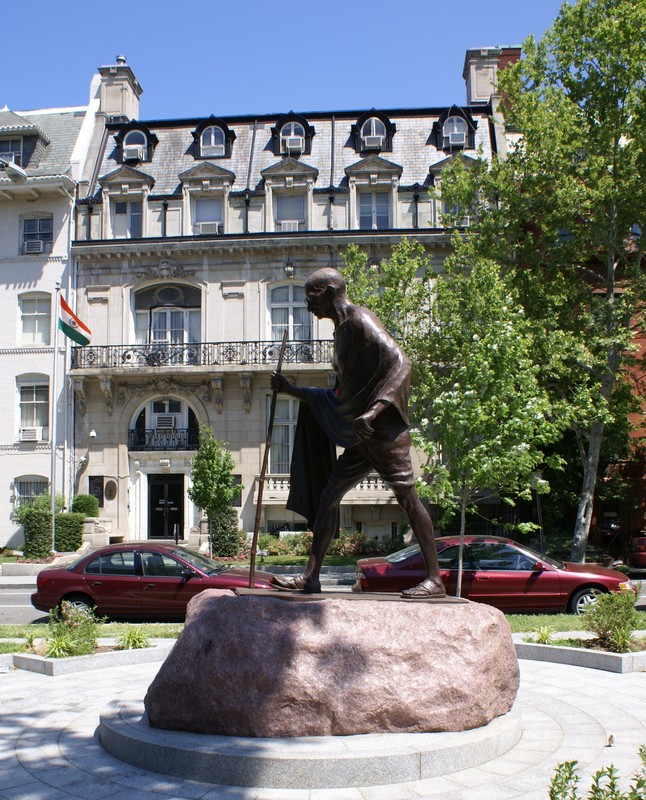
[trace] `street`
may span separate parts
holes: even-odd
[[[35,589],[35,583],[17,587],[0,587],[0,624],[26,624],[47,621],[47,615],[33,608],[30,602],[30,597]],[[641,611],[646,611],[646,576],[641,582],[641,594],[636,604],[636,608]],[[639,578],[633,578],[634,582],[638,582]]]

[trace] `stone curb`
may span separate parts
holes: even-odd
[[[504,754],[519,742],[522,732],[521,714],[514,710],[481,728],[456,733],[368,734],[333,737],[306,737],[275,739],[209,735],[155,729],[150,727],[141,701],[113,701],[100,716],[99,737],[102,746],[116,758],[139,767],[182,778],[229,786],[258,786],[259,774],[264,788],[328,789],[402,783],[426,779],[477,766]]]
[[[148,648],[101,652],[88,655],[63,658],[50,658],[34,654],[18,653],[13,653],[13,667],[54,677],[78,672],[131,665],[152,662],[161,662],[165,659],[176,640],[172,639],[155,639]]]
[[[646,671],[646,651],[622,654],[599,651],[595,651],[579,648],[531,643],[515,643],[517,658],[530,660],[556,663],[602,670],[615,673],[624,673]]]

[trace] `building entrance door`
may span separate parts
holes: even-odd
[[[176,475],[149,475],[149,504],[148,537],[152,539],[168,539],[183,538],[184,502],[184,477],[181,473]]]

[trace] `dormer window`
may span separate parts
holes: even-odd
[[[443,149],[462,149],[468,145],[468,127],[464,118],[456,116],[452,116],[447,119],[442,128],[443,144]]]
[[[226,141],[224,131],[218,126],[208,126],[202,133],[200,139],[200,154],[204,157],[221,157],[226,155]]]
[[[383,122],[375,117],[371,117],[362,125],[361,130],[362,146],[364,150],[374,150],[381,149],[384,145],[386,138],[386,128]]]
[[[123,161],[129,161],[133,160],[140,161],[145,161],[147,158],[147,138],[143,132],[138,130],[132,130],[126,134],[123,140]]]
[[[0,139],[0,159],[21,166],[22,162],[22,139],[18,138],[14,139]]]
[[[281,152],[288,155],[297,156],[303,153],[305,148],[305,131],[302,125],[296,122],[289,122],[281,128],[280,140],[281,146]]]

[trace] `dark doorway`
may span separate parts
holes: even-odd
[[[177,475],[149,475],[149,523],[148,527],[150,539],[174,539],[177,533],[178,538],[183,538],[184,488],[184,477],[181,473]]]

